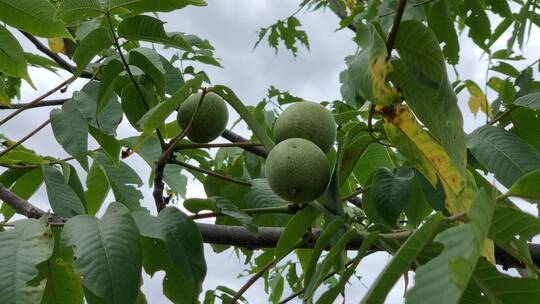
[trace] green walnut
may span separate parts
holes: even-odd
[[[198,143],[208,143],[220,136],[226,127],[228,120],[228,112],[225,101],[218,95],[212,92],[205,93],[205,95],[196,117],[195,118],[186,136],[193,142]],[[180,126],[184,129],[187,127],[193,116],[200,101],[202,93],[200,92],[189,96],[181,105],[178,110],[177,120]]]
[[[185,209],[192,213],[196,214],[204,210],[213,211],[217,211],[216,203],[215,199],[209,198],[206,199],[202,198],[191,198],[184,200],[183,205]]]
[[[275,122],[273,133],[275,142],[278,143],[290,138],[303,138],[315,143],[325,154],[331,149],[335,141],[337,129],[336,123],[330,111],[318,103],[312,102],[300,102],[292,105],[283,112]]]
[[[329,182],[330,174],[326,156],[324,152],[316,145],[310,141],[302,138],[291,138],[283,141],[276,145],[270,152],[267,158],[265,168],[266,176],[271,189],[282,198],[288,201],[302,203],[313,201],[323,194]]]

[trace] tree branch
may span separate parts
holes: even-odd
[[[41,107],[54,106],[62,105],[67,101],[71,99],[52,99],[54,100],[50,100],[42,101],[36,104],[24,103],[20,103],[12,104],[9,106],[4,105],[0,105],[0,109],[5,110],[18,109],[23,108],[27,109],[32,108],[37,108]]]
[[[279,239],[285,228],[269,227],[259,227],[257,235],[253,235],[250,231],[243,227],[239,226],[231,226],[197,223],[197,226],[205,243],[243,247],[250,249],[275,248]],[[34,206],[27,201],[19,197],[0,184],[0,199],[12,207],[18,213],[30,218],[38,218],[46,214],[44,211]],[[500,248],[496,247],[496,260],[498,264],[506,268],[524,268],[523,264]],[[316,241],[322,232],[320,229],[313,229],[307,236],[307,241],[298,248],[313,248]],[[528,244],[532,260],[536,265],[540,267],[540,244]],[[380,234],[380,238],[406,239],[411,233],[398,232],[391,234]],[[349,250],[358,250],[363,239],[360,235],[350,241],[346,247]],[[58,217],[54,217],[54,225],[61,226],[63,219]],[[374,247],[369,250],[380,251],[383,249]]]
[[[29,218],[39,218],[47,213],[44,211],[34,206],[25,200],[19,197],[10,191],[4,185],[0,183],[0,199],[2,200],[12,207],[16,212],[25,216]]]
[[[226,129],[220,136],[228,140],[233,143],[238,143],[249,142],[249,140],[237,134],[230,130]],[[265,159],[268,155],[268,151],[262,146],[242,146],[241,148],[247,151],[259,156]]]
[[[23,35],[35,45],[38,50],[45,54],[54,61],[60,66],[67,71],[73,74],[76,69],[76,67],[72,65],[65,60],[57,54],[55,53],[43,44],[34,36],[24,31],[20,31]],[[80,74],[80,78],[88,78],[90,79],[94,77],[94,74],[85,71]]]

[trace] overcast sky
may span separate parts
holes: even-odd
[[[220,58],[224,69],[204,67],[214,84],[226,84],[247,104],[255,104],[265,96],[267,88],[272,85],[308,100],[318,101],[340,99],[339,86],[339,72],[345,68],[343,58],[356,50],[356,46],[351,40],[353,33],[347,29],[337,32],[338,19],[329,10],[297,15],[309,37],[311,50],[300,47],[297,58],[282,48],[277,56],[264,40],[255,51],[251,50],[257,38],[257,30],[289,15],[297,9],[298,1],[238,0],[233,1],[211,1],[206,8],[191,7],[172,13],[159,15],[166,23],[166,30],[193,33],[210,40],[216,49],[215,55]],[[205,244],[208,269],[204,289],[213,288],[218,285],[226,285],[234,289],[240,288],[247,278],[235,278],[245,268],[231,251],[216,255]],[[346,303],[356,303],[366,291],[365,285],[369,286],[389,259],[389,255],[378,253],[366,257],[358,268],[363,284],[353,279],[354,284],[348,288]],[[481,51],[465,37],[461,37],[461,56],[458,69],[462,79],[472,79],[483,87],[486,68],[485,60],[480,59]],[[19,117],[2,126],[0,133],[7,135],[13,140],[19,139],[48,118],[49,108],[40,108],[23,112]],[[69,76],[62,72],[62,78],[37,69],[30,69],[31,77],[38,88],[35,92],[27,86],[23,88],[21,102],[27,102],[53,87]],[[42,154],[63,157],[67,155],[56,142],[49,126],[24,145]],[[150,303],[170,303],[161,295],[161,274],[152,280],[146,278],[143,290]],[[460,106],[464,115],[466,133],[486,122],[482,113],[475,119],[466,106],[468,95],[464,92],[459,95]],[[263,285],[259,282],[245,294],[251,303],[267,303],[266,297],[262,290]],[[135,168],[144,181],[148,181],[149,171],[147,165],[136,157],[130,157],[127,162]],[[387,298],[387,303],[401,303],[404,285],[401,280]],[[203,197],[204,193],[201,184],[190,182],[188,188],[188,197]],[[42,189],[30,200],[48,210],[46,192]],[[124,121],[119,128],[118,137],[134,135],[132,128]],[[144,205],[153,210],[154,206],[150,191],[145,184],[142,189],[145,195]],[[86,81],[76,81],[65,94],[57,94],[53,97],[70,97],[72,92],[80,87]],[[526,57],[539,48],[540,41],[530,41],[524,52]],[[26,51],[36,51],[21,35],[17,35]],[[523,203],[529,212],[536,213],[535,209]],[[454,73],[449,69],[449,76],[454,79]],[[238,129],[240,133],[247,135],[246,130]],[[0,117],[7,115],[4,110]],[[535,30],[531,37],[539,33]]]

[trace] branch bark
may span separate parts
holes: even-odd
[[[237,134],[230,130],[226,129],[220,136],[228,140],[233,143],[238,143],[249,142],[249,140]],[[263,158],[265,158],[268,156],[268,152],[264,147],[260,146],[244,146],[240,148],[257,155]]]
[[[32,42],[37,49],[45,54],[54,61],[61,67],[72,74],[76,69],[76,67],[65,60],[57,54],[52,51],[46,46],[39,41],[36,37],[24,31],[20,31],[26,38]],[[85,71],[79,77],[83,78],[87,78],[91,79],[95,76],[93,74]]]

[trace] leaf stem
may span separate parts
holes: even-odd
[[[142,91],[131,70],[127,62],[120,46],[118,37],[113,26],[111,18],[109,12],[105,13],[108,23],[110,32],[113,39],[114,44],[120,57],[126,71],[130,79],[134,85],[136,89],[138,94],[143,102],[144,105],[147,111],[150,109],[149,105]],[[165,142],[161,133],[157,128],[156,133],[159,139],[162,149],[165,145]]]
[[[241,211],[247,214],[253,215],[254,214],[282,213],[287,214],[294,214],[298,211],[304,208],[297,204],[289,204],[284,206],[274,207],[256,208],[242,209]],[[197,219],[210,218],[227,215],[220,212],[211,212],[207,213],[201,213],[190,216],[191,219]]]
[[[207,175],[215,177],[229,182],[244,186],[251,187],[252,184],[250,182],[232,178],[228,176],[220,174],[216,172],[195,166],[185,162],[172,158],[171,158],[166,161],[169,163],[175,164],[183,167],[187,169],[192,170],[203,173]]]

